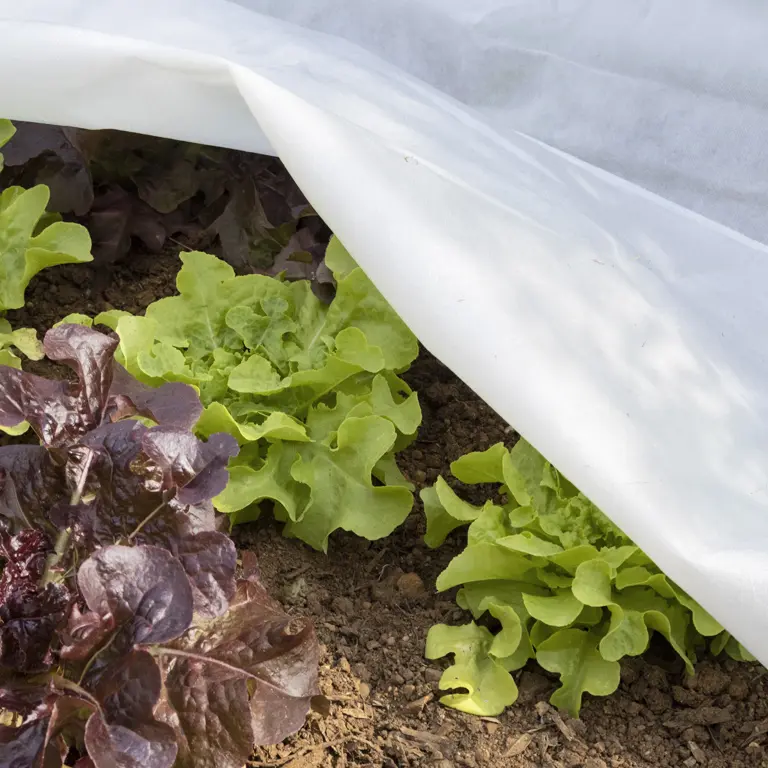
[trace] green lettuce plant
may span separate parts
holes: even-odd
[[[87,231],[80,225],[60,221],[58,216],[46,213],[50,193],[46,185],[37,185],[28,190],[14,185],[0,192],[0,311],[21,308],[24,304],[24,292],[31,279],[44,268],[60,264],[86,262],[91,261],[91,241]],[[0,147],[6,144],[16,131],[8,120],[0,120]],[[3,167],[3,160],[0,154],[0,172]]]
[[[331,241],[325,260],[337,283],[336,294],[329,306],[316,297],[308,280],[289,282],[259,274],[236,276],[230,265],[206,253],[184,253],[177,281],[178,295],[153,302],[142,317],[112,310],[94,319],[114,329],[120,338],[117,359],[134,377],[154,387],[173,380],[196,386],[206,408],[195,429],[202,438],[221,431],[233,435],[241,446],[240,454],[229,467],[230,483],[214,503],[236,523],[256,518],[262,500],[274,501],[274,514],[285,523],[285,533],[325,551],[329,535],[339,527],[373,540],[387,535],[404,520],[412,507],[412,488],[397,467],[394,455],[412,440],[422,418],[417,396],[399,376],[418,354],[417,340],[337,240]],[[69,317],[69,321],[86,322],[83,318]]]
[[[455,691],[441,698],[446,705],[473,714],[495,716],[517,700],[518,690],[512,675],[533,659],[543,668],[560,676],[560,687],[553,693],[550,703],[577,717],[584,693],[607,696],[619,687],[621,658],[643,654],[655,632],[665,638],[692,674],[697,654],[708,646],[716,655],[724,651],[737,660],[752,660],[748,652],[694,600],[669,579],[637,546],[526,441],[520,440],[511,451],[500,443],[483,452],[469,454],[452,463],[450,472],[464,484],[500,483],[500,495],[477,508],[461,499],[442,478],[421,493],[427,520],[426,544],[438,547],[452,530],[468,525],[466,549],[452,560],[436,580],[439,591],[461,586],[456,599],[460,607],[470,611],[475,620],[463,626],[436,625],[428,634],[426,656],[433,660],[453,653],[454,662],[441,677],[440,689]],[[485,615],[490,621],[475,623]]]
[[[18,352],[33,360],[40,360],[44,356],[42,346],[34,329],[26,328],[13,330],[11,324],[4,318],[0,317],[0,364],[16,368],[21,368],[21,359],[16,353]]]

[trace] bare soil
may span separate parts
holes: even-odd
[[[760,666],[707,659],[698,665],[696,676],[689,679],[662,646],[652,648],[645,658],[624,664],[620,690],[610,698],[587,698],[579,721],[560,716],[545,703],[556,681],[534,665],[516,674],[521,693],[519,702],[499,718],[473,718],[440,706],[437,685],[442,667],[423,658],[426,631],[436,622],[466,623],[468,616],[453,603],[453,595],[434,592],[435,576],[462,547],[462,535],[456,532],[440,550],[429,551],[423,543],[423,517],[419,502],[405,525],[390,538],[372,543],[347,535],[335,535],[327,557],[280,535],[279,526],[268,518],[235,531],[237,545],[257,552],[266,584],[289,612],[313,618],[323,647],[320,695],[303,731],[283,744],[257,750],[251,765],[296,767],[474,768],[485,766],[520,768],[645,768],[650,766],[730,768],[768,766],[768,677]],[[425,419],[419,438],[402,456],[401,469],[420,488],[433,482],[440,472],[447,478],[450,462],[467,451],[485,449],[497,441],[514,442],[516,434],[461,381],[425,351],[405,378],[419,391]],[[113,307],[138,312],[154,299],[174,293],[178,259],[170,254],[138,257],[116,267],[108,287],[96,289],[95,271],[86,264],[43,271],[29,287],[27,307],[7,316],[16,327],[33,326],[41,332],[71,311],[91,314]]]

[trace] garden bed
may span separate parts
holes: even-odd
[[[437,688],[441,667],[423,658],[426,630],[436,622],[463,623],[468,617],[453,603],[453,594],[435,594],[434,583],[439,572],[463,546],[464,531],[453,534],[442,548],[431,551],[422,542],[424,528],[419,501],[405,525],[389,538],[371,543],[350,535],[333,534],[327,557],[279,534],[279,526],[266,516],[258,523],[240,527],[234,534],[239,547],[257,552],[267,589],[291,612],[313,618],[322,645],[321,691],[305,728],[285,744],[258,750],[252,764],[301,768],[316,766],[589,766],[705,766],[720,767],[761,766],[767,764],[763,742],[768,731],[768,680],[759,665],[703,660],[694,679],[686,679],[682,666],[661,646],[653,646],[643,659],[622,664],[622,685],[615,695],[600,699],[586,697],[579,722],[560,717],[545,703],[556,681],[533,665],[516,674],[520,688],[520,701],[499,718],[475,718],[439,706]],[[472,391],[424,351],[404,378],[419,394],[425,418],[417,440],[400,457],[401,470],[419,488],[432,484],[439,473],[448,478],[449,463],[468,451],[483,450],[500,440],[512,445],[516,436]],[[64,315],[75,312],[91,315],[112,308],[140,312],[153,300],[173,294],[179,263],[175,252],[168,250],[161,255],[134,256],[112,269],[107,285],[92,265],[64,266],[42,272],[27,289],[25,308],[6,315],[15,327],[31,326],[41,334]],[[28,370],[37,370],[46,363],[26,363]]]

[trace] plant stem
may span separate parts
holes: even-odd
[[[74,693],[85,701],[92,705],[97,710],[101,713],[101,707],[98,701],[87,691],[78,684],[58,674],[52,674],[50,680],[59,688]]]
[[[54,570],[62,558],[70,540],[72,531],[70,527],[60,531],[55,544],[54,551],[46,559],[45,569],[41,578],[41,585],[44,586],[54,581]]]
[[[87,673],[97,658],[111,646],[117,636],[119,630],[115,630],[110,637],[108,641],[97,650],[88,660],[78,681],[78,685],[81,685]]]
[[[70,503],[71,506],[76,506],[81,500],[87,478],[95,453],[92,449],[87,449],[87,457],[85,460],[78,479],[77,485],[71,496]]]
[[[140,532],[165,506],[167,502],[163,501],[138,524],[134,530],[128,537],[129,542],[133,540]]]

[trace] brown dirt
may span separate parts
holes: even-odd
[[[267,586],[290,612],[313,618],[322,644],[321,694],[304,730],[282,745],[258,749],[251,765],[296,768],[397,768],[471,768],[490,766],[517,768],[645,768],[649,766],[729,768],[768,767],[768,678],[760,666],[707,660],[698,665],[696,677],[688,680],[663,651],[652,650],[645,659],[624,664],[620,689],[612,698],[587,698],[579,722],[560,717],[545,704],[555,681],[533,665],[519,673],[520,701],[499,718],[475,718],[446,709],[436,701],[440,667],[422,658],[427,629],[436,622],[467,622],[467,617],[448,596],[434,593],[435,576],[463,546],[458,532],[436,552],[425,548],[420,504],[401,530],[385,540],[370,543],[348,535],[334,535],[328,556],[314,552],[299,542],[282,538],[277,525],[268,519],[236,531],[236,542],[257,552]],[[402,457],[402,469],[419,488],[432,482],[440,472],[447,477],[449,462],[468,450],[481,450],[501,440],[511,444],[516,436],[475,394],[426,352],[405,377],[420,393],[425,418],[419,439]],[[170,256],[140,257],[116,268],[113,281],[103,292],[94,289],[94,271],[86,265],[45,270],[30,286],[26,308],[7,314],[12,323],[44,330],[67,313],[77,311],[91,314],[112,307],[137,311],[156,298],[173,293],[178,260]]]

